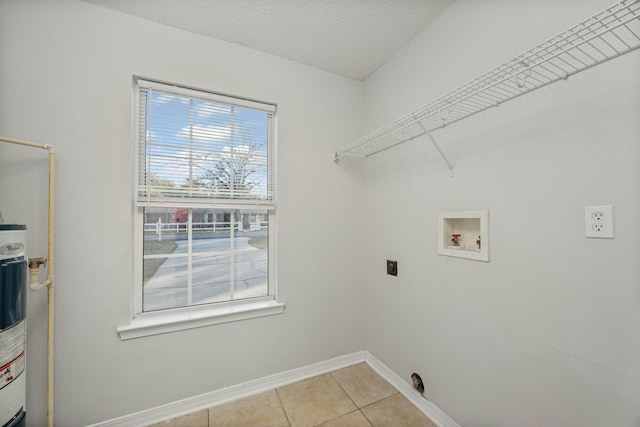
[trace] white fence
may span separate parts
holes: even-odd
[[[186,234],[188,232],[187,223],[183,222],[163,223],[159,219],[158,222],[150,223],[144,223],[144,233],[154,233],[160,236],[163,232],[176,233],[182,233]],[[200,231],[215,232],[230,231],[231,227],[231,222],[217,222],[196,222],[192,223],[192,231]],[[248,230],[243,228],[241,223],[235,221],[233,224],[234,231],[253,231],[268,230],[268,222],[264,221],[250,221]]]

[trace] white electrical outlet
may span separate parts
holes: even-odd
[[[587,238],[614,238],[613,209],[612,205],[607,205],[603,206],[585,206],[585,233]]]

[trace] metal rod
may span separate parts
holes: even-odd
[[[0,141],[15,144],[36,148],[48,150],[48,220],[47,257],[47,276],[44,282],[36,283],[36,288],[47,286],[47,406],[46,423],[47,427],[53,427],[54,411],[54,308],[55,260],[55,219],[54,215],[55,211],[55,174],[56,155],[54,147],[50,145],[37,143],[0,136]],[[34,283],[30,283],[30,288],[34,290]]]
[[[48,249],[47,282],[49,282],[47,286],[47,328],[48,334],[47,343],[47,370],[48,374],[47,387],[47,415],[46,419],[47,427],[53,427],[54,423],[54,320],[55,258],[54,242],[55,222],[55,176],[56,154],[53,149],[49,149],[49,177],[48,200]]]
[[[51,151],[55,151],[53,146],[45,144],[36,143],[28,141],[17,139],[1,136],[0,137],[0,141],[26,146],[28,146],[36,148],[45,149]]]
[[[424,128],[420,122],[418,120],[418,124],[423,128],[424,132],[430,140],[438,152],[450,171],[453,171],[454,167],[453,166],[449,161],[439,146],[428,131]]]
[[[407,139],[398,141],[392,144],[386,146],[377,150],[368,152],[364,157],[367,158],[371,156],[387,150],[398,145],[411,141],[416,138],[423,135],[424,134],[420,134],[411,137]]]

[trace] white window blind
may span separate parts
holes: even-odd
[[[144,80],[138,80],[137,124],[138,154],[137,200],[138,206],[177,205],[184,206],[216,203],[231,206],[261,205],[266,208],[274,208],[275,204],[275,105],[236,98]]]

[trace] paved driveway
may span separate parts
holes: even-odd
[[[230,238],[193,239],[191,278],[191,295],[193,304],[198,304],[226,300],[230,298],[231,271]],[[143,306],[145,311],[184,306],[188,304],[188,274],[187,241],[178,240],[174,254],[184,254],[186,256],[167,258],[144,287]],[[234,280],[234,298],[243,298],[267,294],[267,279],[268,273],[267,250],[258,249],[248,244],[249,237],[236,237],[234,240],[235,254],[233,266]]]

